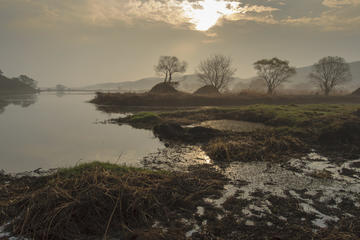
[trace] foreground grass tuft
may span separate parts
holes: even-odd
[[[218,196],[223,188],[225,180],[222,176],[209,169],[200,168],[190,173],[171,173],[160,171],[153,171],[116,165],[108,163],[93,162],[95,163],[82,164],[76,167],[59,170],[56,174],[45,177],[16,179],[10,184],[0,183],[1,192],[0,197],[0,225],[12,220],[8,230],[17,235],[25,236],[37,239],[88,239],[93,237],[104,238],[108,236],[116,236],[122,239],[165,239],[169,238],[180,239],[176,230],[172,230],[172,224],[182,218],[191,217],[197,206],[203,204],[203,197]],[[156,220],[170,229],[167,233],[162,232],[160,228],[152,227]]]

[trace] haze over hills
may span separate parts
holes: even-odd
[[[308,85],[312,86],[312,88],[314,88],[313,84],[309,83],[308,75],[310,74],[312,70],[312,66],[306,66],[308,67],[297,68],[297,74],[290,79],[289,87],[296,88],[305,89],[309,87]],[[360,61],[356,61],[356,62],[349,63],[352,75],[352,81],[349,82],[343,85],[338,87],[338,89],[353,90],[359,87],[360,85]]]
[[[139,92],[151,89],[154,85],[163,81],[163,79],[159,77],[152,77],[150,78],[145,78],[135,81],[130,81],[114,83],[102,83],[85,87],[81,89],[92,90],[108,90],[131,91]],[[309,81],[308,76],[312,69],[312,66],[303,67],[297,68],[297,74],[291,78],[288,83],[285,83],[282,87],[282,89],[295,89],[301,91],[316,91],[316,86]],[[257,82],[255,77],[243,79],[236,77],[229,87],[229,90],[234,91],[238,91],[250,89],[253,90],[264,90],[264,87],[261,82]],[[173,79],[179,83],[178,89],[186,92],[193,92],[204,85],[199,81],[196,74],[178,76]],[[338,87],[339,90],[352,91],[360,87],[360,61],[355,62],[349,63],[353,77],[352,81]]]

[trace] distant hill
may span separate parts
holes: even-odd
[[[131,81],[114,83],[104,83],[93,85],[87,86],[80,89],[86,90],[109,90],[130,91],[141,92],[150,90],[153,86],[163,81],[163,79],[154,77],[152,78],[146,78],[135,81]],[[191,75],[187,75],[175,77],[173,81],[175,82],[179,82],[177,89],[181,91],[192,92],[205,85],[199,81],[196,74]],[[235,79],[229,88],[232,89],[235,84],[242,80],[236,77]]]
[[[135,81],[131,81],[112,83],[103,83],[87,86],[80,89],[91,90],[111,90],[138,91],[146,91],[150,89],[155,85],[158,83],[162,82],[162,78],[146,78]]]
[[[0,75],[0,92],[14,92],[29,93],[33,93],[37,91],[37,90],[29,86],[24,83],[22,83],[19,79],[15,78],[11,79],[6,77],[2,75]]]
[[[155,85],[163,81],[162,78],[153,77],[151,78],[146,78],[135,81],[131,81],[114,83],[104,83],[88,86],[80,89],[91,90],[112,90],[129,91],[142,92],[150,90]],[[290,81],[282,86],[283,89],[292,89],[300,91],[316,91],[316,86],[309,82],[308,76],[312,69],[312,66],[297,68],[297,74],[290,79]],[[173,78],[175,79],[173,80],[179,82],[178,90],[188,92],[193,92],[204,85],[198,79],[197,75],[192,74]],[[247,79],[235,78],[229,87],[229,90],[236,92],[249,89],[258,90],[264,87],[261,82],[256,82],[256,77],[246,78]],[[338,88],[348,91],[352,91],[360,87],[360,61],[350,63],[351,70],[353,77],[352,81]]]

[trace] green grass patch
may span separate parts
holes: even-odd
[[[96,161],[94,162],[86,163],[82,163],[76,166],[67,168],[60,168],[56,173],[62,177],[71,177],[83,175],[85,173],[91,173],[95,171],[93,170],[103,171],[107,171],[113,174],[119,175],[126,174],[133,172],[144,173],[155,172],[150,170],[146,169],[132,167],[123,165],[119,165],[111,163],[105,162],[100,162]],[[159,173],[164,174],[167,172],[163,171],[156,171]]]
[[[159,116],[157,114],[150,112],[143,112],[130,116],[129,120],[133,122],[140,122],[151,121],[155,121],[159,120]]]

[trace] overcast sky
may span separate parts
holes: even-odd
[[[270,58],[275,56],[287,59],[295,66],[308,66],[324,56],[333,55],[343,56],[348,62],[360,60],[360,0],[218,0],[29,0],[0,0],[0,69],[8,76],[28,75],[37,80],[42,87],[53,86],[59,83],[69,86],[81,86],[104,82],[116,82],[136,80],[145,77],[155,76],[153,69],[160,55],[174,55],[189,63],[188,73],[192,73],[201,59],[211,54],[219,53],[232,56],[237,69],[237,77],[248,77],[254,74],[252,63],[261,58]]]

